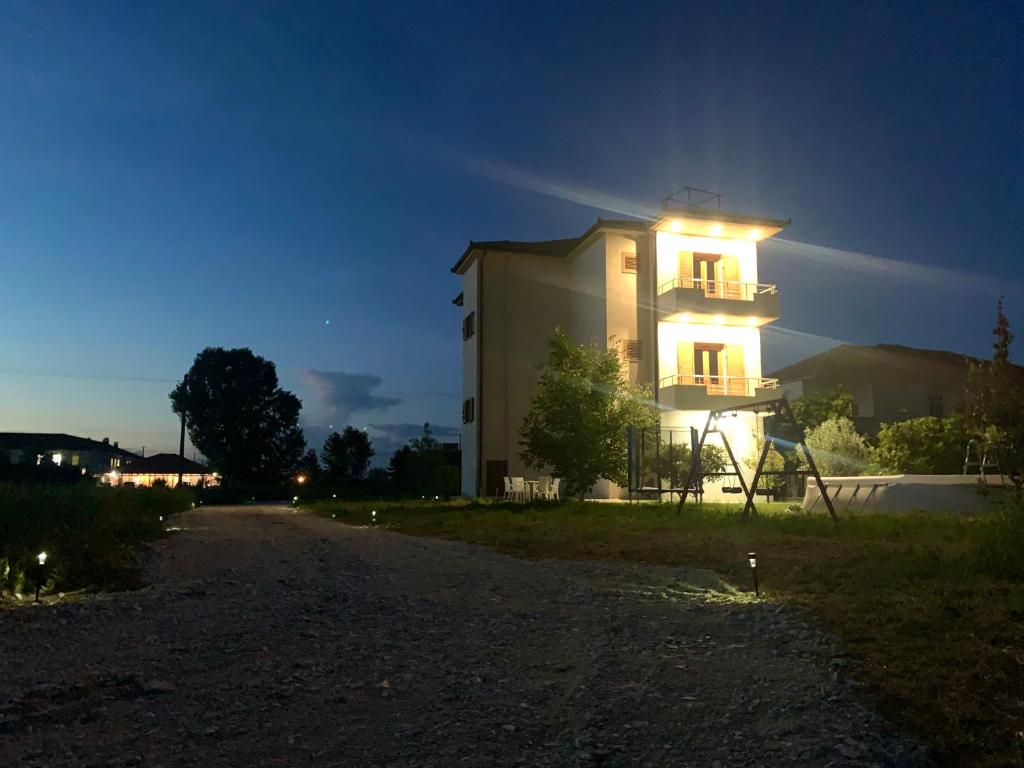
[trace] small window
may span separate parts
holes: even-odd
[[[474,421],[475,415],[475,398],[471,398],[464,400],[462,412],[463,423],[470,423]]]
[[[628,252],[621,252],[622,264],[622,272],[636,274],[638,271],[638,258],[636,253]]]
[[[469,339],[475,334],[475,312],[470,312],[463,318],[463,339]]]
[[[80,456],[77,454],[73,454],[71,458],[71,465],[76,467],[79,466],[80,460]]]
[[[639,362],[641,355],[641,344],[639,340],[624,340],[622,346],[622,352],[623,356],[628,362],[633,363]]]

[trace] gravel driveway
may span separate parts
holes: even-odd
[[[0,612],[0,766],[567,766],[855,766],[927,765],[924,751],[888,734],[854,688],[835,681],[829,640],[775,607],[714,600],[715,577],[707,572],[607,563],[526,562],[472,546],[349,527],[281,507],[206,508],[174,518],[182,533],[158,543],[149,559],[151,587],[137,592]]]

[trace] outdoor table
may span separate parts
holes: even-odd
[[[527,493],[528,500],[533,500],[538,494],[538,490],[539,480],[526,480],[527,488],[528,488]]]

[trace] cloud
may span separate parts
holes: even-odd
[[[394,452],[406,445],[410,440],[419,437],[423,430],[423,424],[404,423],[388,424],[378,424],[370,423],[368,427],[376,454],[374,458],[374,464],[386,466]],[[461,429],[456,427],[431,424],[431,430],[434,437],[441,442],[458,442]]]
[[[399,439],[404,442],[420,436],[423,430],[423,424],[402,423],[394,424],[383,424],[369,423],[368,428],[384,436],[394,439]],[[452,438],[457,438],[462,431],[457,427],[430,424],[432,435],[441,442],[450,442]]]
[[[305,372],[305,382],[309,388],[313,390],[328,417],[342,425],[347,424],[353,414],[363,412],[383,411],[402,402],[399,398],[377,396],[371,392],[383,383],[380,377],[370,374],[347,373],[338,371],[321,371],[310,369]]]

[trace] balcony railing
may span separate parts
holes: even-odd
[[[776,378],[754,377],[738,377],[722,375],[698,374],[681,374],[661,378],[659,384],[660,388],[675,386],[699,386],[704,388],[708,395],[737,396],[753,396],[758,389],[777,389],[780,381]]]
[[[693,289],[699,289],[707,298],[752,301],[759,295],[771,295],[777,293],[777,286],[773,284],[745,283],[735,281],[715,280],[705,280],[697,278],[675,278],[659,285],[657,294],[661,295],[676,288]]]

